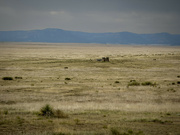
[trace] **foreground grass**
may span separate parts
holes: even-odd
[[[157,113],[145,112],[143,113],[131,112],[114,111],[106,110],[82,111],[68,112],[69,116],[68,118],[59,118],[39,116],[34,112],[15,112],[12,110],[7,114],[1,113],[0,118],[1,116],[0,125],[0,133],[3,134],[51,134],[49,135],[58,134],[114,134],[115,131],[120,134],[126,133],[130,134],[130,131],[135,134],[165,134],[169,133],[178,134],[179,132],[179,124],[176,120],[179,118],[178,113]]]

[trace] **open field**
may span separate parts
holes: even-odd
[[[160,46],[146,46],[114,45],[86,44],[59,44],[37,43],[0,43],[0,134],[5,135],[13,134],[35,135],[33,134],[54,135],[68,134],[89,135],[99,134],[118,135],[129,135],[133,134],[142,135],[180,135],[180,47]],[[51,105],[55,110],[59,109],[69,116],[65,118],[47,117],[38,115],[42,107],[47,104]],[[104,57],[109,57],[111,62],[99,62],[95,60]],[[7,80],[3,77],[12,77],[13,80]]]

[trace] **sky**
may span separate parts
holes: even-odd
[[[120,32],[125,31],[143,34],[146,33],[156,33],[167,32],[173,34],[180,34],[180,0],[0,0],[0,31],[28,30],[40,29],[51,28],[57,28],[67,30],[89,32],[97,33],[110,32]]]

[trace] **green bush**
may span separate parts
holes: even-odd
[[[4,77],[1,79],[6,80],[13,80],[13,78],[11,77]]]

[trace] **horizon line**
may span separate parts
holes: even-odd
[[[87,32],[76,30],[69,30],[58,28],[44,28],[40,29],[34,29],[20,30],[0,30],[0,32],[8,32],[23,31],[30,31],[41,30],[52,29],[56,30],[54,29],[59,30],[69,31],[76,32],[91,33],[98,33],[96,34],[100,33],[98,34],[105,33],[126,33],[127,32],[127,33],[142,34],[164,34],[162,33],[167,34],[176,35],[180,35],[180,33],[176,34],[168,32],[163,32],[149,33],[140,33],[126,31],[112,32]]]

